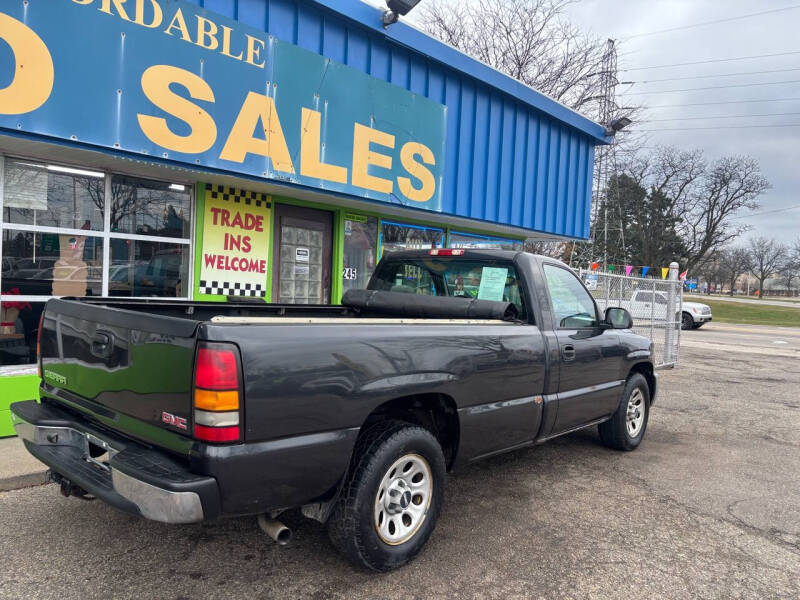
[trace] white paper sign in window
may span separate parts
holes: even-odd
[[[508,268],[492,267],[482,267],[481,279],[478,294],[478,299],[500,301],[502,301],[508,274]]]

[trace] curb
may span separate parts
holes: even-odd
[[[47,474],[47,470],[39,472],[31,473],[0,479],[0,493],[10,491],[31,487],[40,486],[48,483]]]

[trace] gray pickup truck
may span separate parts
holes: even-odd
[[[598,425],[602,443],[617,450],[634,450],[643,439],[657,384],[649,340],[632,333],[630,315],[622,308],[609,308],[603,316],[578,277],[560,261],[521,252],[437,249],[391,253],[382,258],[366,290],[347,292],[341,306],[318,306],[58,298],[47,303],[39,330],[40,399],[12,404],[14,427],[30,452],[48,465],[64,496],[95,496],[125,511],[162,522],[185,523],[235,515],[258,515],[261,527],[281,543],[292,534],[277,518],[283,510],[295,508],[327,525],[332,544],[357,563],[382,572],[405,564],[419,552],[434,530],[443,502],[446,471],[485,457],[537,444],[575,430]]]

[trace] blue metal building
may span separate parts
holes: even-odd
[[[425,96],[447,107],[446,163],[442,212],[559,236],[587,238],[589,234],[589,216],[594,145],[606,142],[604,128],[519,82],[400,22],[385,30],[380,24],[380,11],[358,0],[336,0],[325,3],[302,0],[194,0],[198,6],[214,11],[407,90]]]

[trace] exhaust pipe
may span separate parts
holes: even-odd
[[[281,522],[275,519],[268,518],[266,514],[258,514],[258,521],[259,527],[273,539],[277,544],[282,546],[288,544],[292,536],[291,530]]]

